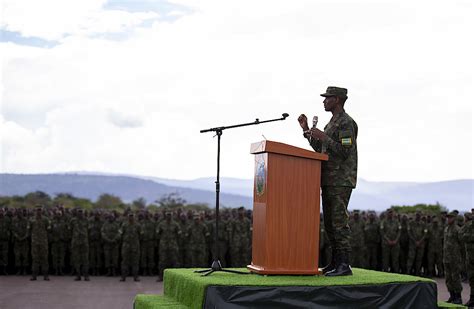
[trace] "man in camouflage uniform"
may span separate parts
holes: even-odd
[[[383,220],[380,226],[380,230],[382,241],[382,257],[383,271],[389,272],[389,270],[395,273],[399,273],[399,259],[400,245],[399,241],[401,233],[402,228],[398,220],[394,218],[393,210],[389,209],[387,212],[387,218]]]
[[[182,233],[181,237],[178,239],[179,255],[178,259],[182,267],[190,267],[190,257],[188,257],[188,249],[187,251],[188,245],[187,240],[184,233]],[[183,211],[179,216],[179,219],[178,223],[181,231],[186,231],[188,227],[188,220],[186,215]]]
[[[467,213],[467,220],[461,232],[461,239],[464,244],[466,252],[467,267],[468,273],[468,277],[470,288],[470,298],[465,306],[470,308],[474,306],[474,223],[473,219],[474,215],[471,213]]]
[[[349,224],[351,231],[351,264],[355,267],[359,267],[363,268],[366,267],[366,255],[364,243],[364,226],[365,226],[364,222],[360,217],[359,210],[354,210],[353,215],[350,221],[349,220]]]
[[[442,259],[443,238],[444,232],[439,222],[438,218],[434,217],[431,224],[430,230],[430,234],[427,253],[428,257],[428,276],[430,277],[436,275],[439,277],[444,277],[444,269]]]
[[[159,243],[159,269],[158,282],[163,281],[163,273],[165,268],[181,267],[180,266],[178,257],[179,253],[179,249],[177,240],[181,237],[182,232],[177,222],[173,221],[171,212],[167,211],[165,214],[165,220],[158,224],[156,231],[157,238]]]
[[[349,264],[351,247],[350,240],[349,216],[347,210],[350,197],[353,189],[356,185],[357,175],[357,143],[358,127],[356,123],[344,110],[344,105],[347,99],[347,89],[336,87],[328,87],[325,93],[320,95],[325,97],[324,108],[333,115],[323,132],[316,128],[309,129],[307,118],[304,114],[300,115],[298,120],[304,132],[304,137],[308,138],[313,149],[317,152],[323,152],[329,154],[329,160],[322,162],[321,180],[323,213],[326,232],[330,241],[333,252],[333,258],[330,264],[322,270],[328,276],[353,275]]]
[[[56,210],[54,217],[52,221],[51,230],[51,246],[52,266],[56,275],[63,275],[63,271],[65,264],[65,255],[66,245],[64,240],[64,236],[68,229],[68,225],[64,218],[62,213],[60,210]]]
[[[207,241],[210,235],[207,226],[202,222],[199,214],[194,214],[194,222],[188,226],[188,228],[185,234],[185,238],[187,239],[189,254],[190,259],[191,257],[190,266],[193,267],[205,267],[207,262]]]
[[[136,282],[140,281],[138,276],[140,257],[140,236],[142,232],[140,224],[135,221],[134,214],[130,212],[128,215],[128,221],[123,223],[120,230],[122,237],[122,248],[121,252],[122,256],[121,271],[121,277],[120,281],[125,281],[131,267],[133,277]]]
[[[90,221],[89,226],[89,263],[91,271],[94,276],[100,274],[100,270],[102,267],[102,261],[103,249],[101,237],[101,229],[103,224],[100,212],[96,210],[93,217]]]
[[[28,215],[26,209],[18,209],[15,217],[12,223],[13,249],[15,257],[15,266],[17,269],[17,275],[25,275],[28,264],[29,248],[28,235]]]
[[[364,230],[364,234],[365,242],[367,250],[367,265],[369,269],[375,270],[378,265],[378,250],[380,242],[380,234],[379,225],[376,220],[375,213],[371,212],[370,211],[368,221],[365,225]]]
[[[231,256],[231,263],[233,267],[245,267],[250,261],[248,260],[249,242],[249,236],[251,232],[251,224],[249,219],[245,215],[245,210],[243,206],[238,209],[238,218],[231,223],[231,246],[230,250]]]
[[[410,222],[408,228],[409,244],[409,248],[407,266],[407,271],[410,275],[414,264],[415,269],[414,272],[416,276],[420,275],[421,268],[424,255],[425,247],[425,242],[428,232],[427,228],[421,219],[421,212],[417,211],[415,216],[415,220]]]
[[[9,242],[11,234],[11,223],[9,218],[5,216],[5,212],[3,208],[0,208],[0,274],[7,275],[6,269],[8,264],[9,248]]]
[[[104,247],[103,246],[104,254],[104,263],[107,270],[106,276],[116,276],[116,269],[118,268],[119,250],[121,236],[120,231],[120,225],[115,221],[115,217],[113,214],[109,214],[106,222],[102,225],[101,230],[101,237],[103,241]]]
[[[400,223],[402,228],[401,230],[400,241],[400,265],[401,271],[403,274],[407,274],[409,272],[406,270],[408,258],[409,245],[408,226],[409,221],[408,216],[404,213],[401,217]]]
[[[447,300],[447,303],[462,304],[461,294],[462,290],[460,270],[460,265],[461,261],[460,257],[460,253],[462,249],[460,229],[455,222],[456,218],[456,214],[453,212],[448,213],[448,224],[444,232],[444,245],[443,249],[444,253],[443,261],[445,270],[446,281],[446,285],[451,297]]]
[[[141,247],[141,266],[143,270],[143,275],[152,275],[155,267],[155,254],[156,232],[156,223],[152,220],[151,220],[149,212],[145,210],[141,224],[142,229],[140,249]]]
[[[88,239],[89,223],[87,218],[85,218],[83,209],[78,208],[76,212],[76,217],[71,220],[70,229],[71,227],[72,235],[71,248],[76,276],[75,280],[80,282],[82,273],[85,281],[89,281],[89,241]]]
[[[49,277],[48,274],[49,270],[48,255],[48,232],[51,229],[50,220],[43,216],[42,213],[43,211],[42,206],[36,206],[36,215],[29,222],[27,227],[30,232],[31,236],[31,244],[32,266],[32,276],[30,280],[34,281],[37,280],[37,276],[39,273],[40,265],[44,278],[44,280],[49,281]]]

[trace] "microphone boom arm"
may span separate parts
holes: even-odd
[[[215,132],[221,132],[226,129],[241,127],[245,126],[256,125],[271,122],[284,120],[289,116],[287,113],[283,113],[281,118],[272,119],[268,120],[260,121],[258,118],[253,122],[246,123],[228,126],[224,126],[218,127],[202,130],[200,130],[200,133]]]

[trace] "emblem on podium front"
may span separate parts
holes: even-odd
[[[265,171],[266,167],[265,165],[265,161],[262,156],[261,158],[257,158],[256,164],[255,179],[256,192],[257,196],[261,196],[263,195],[265,191],[266,179],[266,175]]]

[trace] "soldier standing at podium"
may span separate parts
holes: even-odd
[[[357,146],[356,142],[358,131],[357,123],[344,111],[344,105],[347,99],[347,89],[343,88],[330,86],[321,96],[325,97],[323,102],[325,111],[332,113],[332,118],[322,131],[313,126],[310,130],[307,121],[307,117],[303,114],[299,116],[298,121],[304,132],[304,137],[308,139],[313,149],[318,152],[328,153],[329,161],[322,161],[321,179],[322,201],[325,229],[332,247],[332,259],[329,265],[323,268],[323,273],[327,276],[353,275],[349,262],[349,255],[351,250],[350,241],[349,215],[347,209],[352,190],[356,186],[357,174]]]

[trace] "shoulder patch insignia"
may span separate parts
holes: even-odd
[[[342,138],[341,141],[342,145],[345,146],[351,146],[352,144],[352,140],[349,136],[348,138]]]

